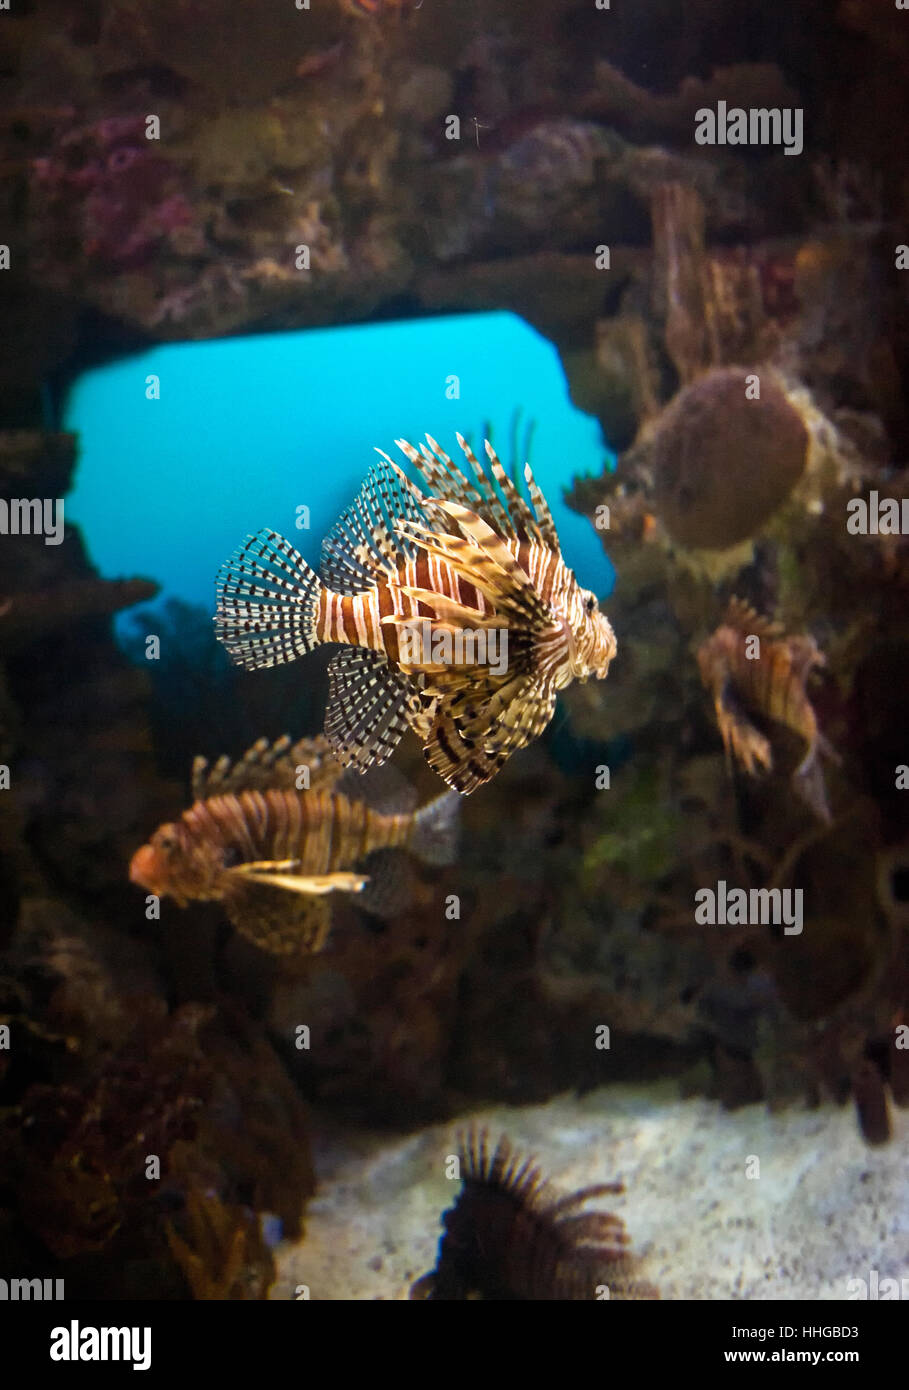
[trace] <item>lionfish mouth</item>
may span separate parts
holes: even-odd
[[[129,874],[130,881],[160,896],[158,885],[160,878],[161,867],[157,853],[151,845],[145,845],[135,852],[131,860]]]

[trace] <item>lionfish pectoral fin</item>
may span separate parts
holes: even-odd
[[[486,557],[488,561],[506,574],[512,584],[537,596],[529,577],[514,556],[502,536],[477,514],[456,502],[439,499],[432,504],[444,515],[455,521],[462,534]],[[533,521],[536,544],[543,544],[543,537]]]
[[[324,729],[336,756],[345,769],[352,767],[362,771],[374,764],[382,764],[392,755],[407,725],[408,686],[401,674],[390,665],[384,655],[359,647],[341,648],[329,664],[329,692]]]
[[[417,587],[400,585],[399,592],[430,608],[433,612],[435,620],[450,623],[459,628],[485,629],[502,626],[501,619],[480,616],[475,609],[471,609],[443,595]],[[421,621],[421,619],[399,615],[389,615],[381,619],[382,626],[394,626],[398,628],[405,628]]]
[[[270,860],[250,861],[235,865],[228,871],[235,877],[258,874],[265,871],[290,871],[300,866],[300,859],[287,859],[285,860]]]
[[[229,871],[232,875],[243,876],[248,884],[266,884],[294,893],[317,896],[339,891],[354,893],[360,892],[368,881],[367,876],[350,872],[338,872],[326,874],[303,875],[291,873],[291,869],[297,866],[300,861],[257,861],[239,866]]]
[[[769,771],[773,764],[771,747],[768,740],[747,717],[734,696],[731,685],[728,681],[714,700],[717,723],[726,753],[727,765],[734,761],[751,776],[758,776],[758,770]]]
[[[473,511],[459,502],[446,499],[440,498],[432,500],[433,509],[452,519],[463,534],[471,540],[477,548],[484,550],[494,558],[498,558],[499,553],[509,554],[507,547],[495,529]]]
[[[421,527],[401,527],[426,554],[444,561],[462,578],[485,595],[497,610],[521,625],[532,630],[547,630],[551,625],[552,615],[523,570],[502,545],[502,556],[497,558],[471,541],[439,531],[431,531]]]
[[[538,737],[550,722],[555,706],[555,692],[548,683],[525,675],[516,677],[478,702],[475,692],[461,692],[439,700],[429,737],[424,747],[424,754],[431,767],[456,791],[467,794],[493,777],[513,753]]]
[[[257,882],[253,885],[242,883],[223,901],[228,917],[238,932],[260,949],[275,955],[316,954],[326,946],[331,924],[330,900],[323,895],[291,896]]]

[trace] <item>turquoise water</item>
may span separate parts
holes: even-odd
[[[141,575],[162,583],[162,599],[174,597],[212,608],[216,569],[246,535],[266,525],[289,536],[311,564],[318,562],[320,541],[355,494],[379,446],[397,458],[396,436],[418,442],[427,431],[458,457],[455,430],[470,435],[476,448],[487,419],[503,463],[510,464],[512,420],[521,411],[519,435],[534,421],[530,463],[554,513],[565,555],[584,585],[606,594],[613,575],[591,524],[564,505],[561,492],[575,474],[599,473],[608,454],[597,422],[573,407],[554,347],[516,315],[498,313],[256,336],[161,346],[85,373],[72,386],[64,409],[64,428],[79,433],[79,462],[74,492],[66,500],[66,517],[82,527],[91,558],[105,578]],[[147,399],[146,378],[159,377],[160,399]],[[460,399],[446,398],[452,375],[459,377]]]

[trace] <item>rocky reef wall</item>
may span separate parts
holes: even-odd
[[[35,536],[0,535],[0,761],[11,779],[0,793],[0,1020],[15,1044],[0,1050],[0,1234],[24,1267],[53,1259],[86,1294],[261,1298],[273,1278],[271,1217],[296,1237],[315,1183],[309,1154],[314,1115],[406,1128],[483,1103],[544,1101],[561,1090],[665,1076],[730,1105],[854,1099],[865,1138],[884,1143],[909,1084],[899,1030],[909,1024],[909,801],[898,770],[905,762],[907,539],[899,530],[849,530],[851,503],[907,499],[908,276],[898,257],[909,224],[907,38],[903,17],[867,0],[742,7],[736,0],[697,0],[606,12],[565,0],[540,6],[338,0],[305,10],[186,0],[91,0],[75,9],[52,0],[3,17],[9,48],[0,73],[2,307],[9,350],[0,357],[0,490],[5,498],[66,498],[78,442],[55,431],[57,390],[82,366],[150,342],[475,309],[514,309],[557,345],[575,403],[597,417],[620,462],[600,478],[564,480],[618,570],[608,610],[620,651],[607,684],[572,689],[555,728],[464,807],[463,857],[437,880],[460,899],[459,917],[441,922],[425,876],[391,925],[340,916],[329,955],[285,971],[231,934],[211,904],[149,921],[126,872],[132,850],[185,804],[188,763],[205,735],[236,756],[255,736],[313,732],[323,700],[322,670],[300,700],[294,673],[256,691],[218,664],[205,617],[173,611],[162,630],[167,661],[152,674],[114,644],[110,616],[154,595],[154,577],[101,581],[71,526],[58,546]],[[702,679],[734,598],[748,605],[802,712],[796,729],[741,722],[726,681]],[[697,145],[696,113],[719,103],[805,110],[803,153]],[[699,925],[694,894],[721,881],[748,889],[804,891],[804,932]],[[824,760],[825,802],[795,795],[807,710],[837,756]],[[436,785],[411,749],[402,769],[427,795]],[[751,750],[751,771],[723,752],[723,730]],[[312,1026],[313,1047],[294,1047],[299,1022]],[[771,688],[763,714],[787,712]]]

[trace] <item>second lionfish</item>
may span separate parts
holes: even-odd
[[[459,798],[449,791],[416,811],[414,792],[399,779],[375,773],[365,782],[341,769],[324,738],[304,739],[293,746],[286,736],[271,745],[260,739],[235,766],[222,757],[211,770],[201,757],[193,767],[193,804],[178,821],[162,825],[131,860],[130,879],[155,895],[173,897],[181,907],[192,901],[219,901],[238,930],[261,948],[275,954],[318,952],[325,944],[330,924],[329,894],[357,894],[359,904],[382,915],[382,903],[388,904],[387,879],[402,877],[392,855],[404,850],[430,864],[450,864],[456,848]],[[305,788],[298,783],[301,767],[307,771]]]
[[[713,696],[718,725],[728,758],[734,757],[750,776],[773,767],[773,757],[769,741],[747,716],[751,713],[784,726],[805,741],[806,751],[793,776],[793,787],[819,818],[828,823],[831,819],[820,757],[835,763],[840,759],[818,727],[816,714],[805,690],[810,674],[826,662],[812,635],[786,635],[780,625],[761,616],[749,605],[736,597],[731,598],[723,624],[698,649],[697,658],[703,683]]]
[[[488,473],[461,435],[457,437],[472,474],[458,468],[430,435],[420,452],[401,439],[397,443],[431,490],[425,495],[382,450],[359,495],[323,542],[320,575],[312,571],[287,539],[266,528],[247,540],[220,571],[217,587],[216,633],[234,661],[250,669],[288,662],[324,643],[342,646],[331,662],[325,730],[341,763],[361,769],[387,760],[408,725],[421,741],[427,761],[450,786],[465,794],[491,779],[514,752],[538,738],[553,717],[557,692],[576,679],[605,678],[616,649],[615,636],[593,593],[582,588],[562,558],[553,518],[528,466],[525,471],[529,503],[508,476],[487,442]],[[487,660],[492,648],[506,659]]]

